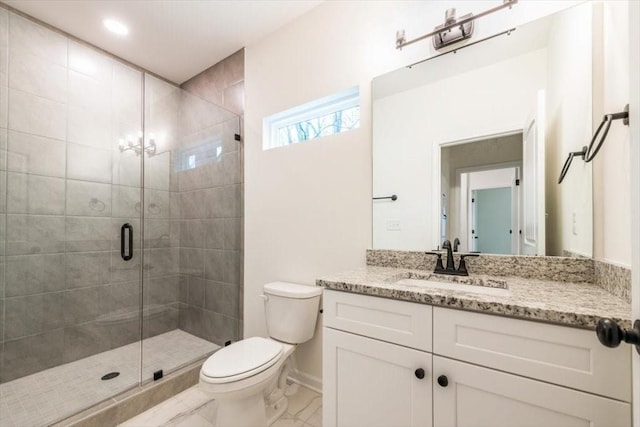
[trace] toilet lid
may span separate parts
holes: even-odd
[[[252,337],[237,342],[227,347],[222,348],[207,359],[202,368],[202,373],[210,378],[222,378],[235,376],[252,371],[258,371],[252,374],[260,372],[274,364],[278,359],[283,350],[283,345],[273,340],[257,337]]]

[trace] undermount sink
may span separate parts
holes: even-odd
[[[397,284],[432,289],[449,290],[487,295],[506,296],[510,294],[506,281],[495,279],[477,277],[461,276],[451,276],[436,274],[425,274],[409,273],[393,283]]]

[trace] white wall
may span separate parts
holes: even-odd
[[[593,9],[590,4],[574,8],[558,16],[549,30],[547,90],[546,107],[547,126],[546,141],[546,230],[546,246],[548,254],[561,255],[565,251],[586,256],[592,256],[593,244],[592,186],[587,183],[592,183],[592,165],[582,161],[580,157],[575,158],[562,184],[558,185],[559,174],[569,152],[578,152],[590,141],[592,133],[592,53]]]
[[[327,1],[297,20],[246,49],[245,171],[245,251],[244,336],[266,335],[262,302],[259,296],[263,284],[273,280],[288,280],[312,285],[316,278],[332,272],[360,267],[365,264],[365,250],[371,243],[371,81],[373,77],[432,55],[432,47],[427,40],[397,52],[394,44],[396,30],[404,28],[409,39],[428,32],[442,21],[446,8],[457,7],[459,16],[469,12],[479,12],[495,6],[495,0],[468,1],[401,2]],[[361,129],[313,142],[262,152],[262,118],[291,107],[355,85],[361,85]],[[510,11],[502,11],[482,19],[476,27],[480,37],[526,22],[568,7],[577,1],[532,1],[522,0]],[[321,378],[321,337],[319,332],[314,340],[298,348],[299,369],[312,377]]]
[[[631,184],[632,222],[631,226],[632,254],[632,299],[633,319],[640,319],[640,29],[637,24],[640,20],[640,2],[632,2],[628,18],[630,37],[629,51],[630,61],[629,73],[630,77],[630,120],[631,142]],[[635,373],[633,381],[633,425],[640,426],[640,374],[640,357],[634,356],[633,361],[633,372]]]
[[[628,160],[631,154],[630,135],[630,127],[623,125],[621,121],[615,121],[612,125],[608,136],[600,152],[593,162],[594,190],[594,257],[629,267],[631,263],[631,246],[630,231],[631,223],[630,208],[631,188],[630,184],[631,166]],[[596,65],[601,68],[594,68],[594,74],[599,73],[602,77],[603,86],[599,89],[600,101],[594,106],[594,123],[596,127],[604,114],[622,111],[624,105],[630,102],[629,45],[629,7],[626,1],[603,2],[603,24],[604,41],[600,60]]]

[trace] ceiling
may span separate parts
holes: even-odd
[[[262,38],[310,10],[322,1],[315,0],[136,0],[0,0],[14,8],[34,17],[178,84],[183,82],[240,49]],[[125,24],[129,29],[128,36],[118,36],[106,30],[102,23],[105,18],[115,19]]]

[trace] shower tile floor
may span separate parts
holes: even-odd
[[[0,427],[25,427],[46,425],[74,414],[88,407],[105,400],[138,384],[140,367],[140,342],[134,343],[49,369],[5,383],[0,384]],[[143,380],[151,378],[155,370],[162,369],[166,372],[186,365],[215,351],[219,346],[180,330],[174,330],[144,340],[142,345],[143,359],[142,376]],[[103,375],[113,371],[121,372],[119,376],[107,381],[100,380]]]
[[[216,402],[213,400],[196,385],[140,414],[119,425],[119,427],[223,427],[214,425],[217,408]],[[303,386],[293,386],[298,389],[293,393],[288,394],[289,404],[287,410],[271,427],[322,427],[322,395]]]

